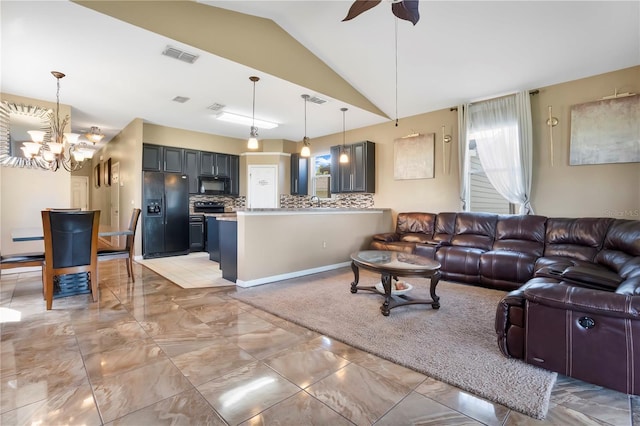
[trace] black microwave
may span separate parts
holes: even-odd
[[[198,176],[198,193],[208,195],[226,195],[231,193],[231,182],[230,177],[226,176]]]

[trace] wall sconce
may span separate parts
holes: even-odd
[[[553,127],[557,126],[559,122],[557,118],[553,116],[552,111],[552,107],[548,105],[548,119],[545,121],[549,129],[550,152],[550,161],[552,168],[554,165],[554,152],[553,131]]]
[[[446,166],[449,161],[451,155],[447,155],[446,146],[448,144],[452,141],[452,136],[448,134],[445,134],[445,127],[443,124],[441,128],[442,136],[442,141],[443,169],[443,173],[449,173],[447,172],[447,168]]]

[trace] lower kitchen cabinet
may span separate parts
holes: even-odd
[[[211,261],[220,262],[220,250],[219,223],[216,217],[207,217],[207,249],[209,253],[209,257]]]
[[[205,247],[205,224],[203,215],[192,215],[189,219],[190,245],[190,251],[192,252],[203,251]]]
[[[220,260],[220,267],[222,271],[222,277],[227,280],[231,281],[235,283],[237,279],[237,221],[221,220],[219,222]]]

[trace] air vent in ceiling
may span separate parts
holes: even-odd
[[[225,105],[218,103],[214,103],[206,108],[214,111],[218,111],[222,110],[225,106]]]
[[[183,103],[187,102],[190,98],[182,96],[177,96],[173,98],[173,100],[174,102]]]
[[[308,102],[311,102],[317,104],[323,104],[327,102],[328,101],[317,96],[312,96],[308,98]]]
[[[163,55],[186,62],[192,64],[198,59],[198,55],[191,54],[172,47],[168,45],[162,53]]]

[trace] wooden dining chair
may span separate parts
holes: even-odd
[[[41,211],[42,216],[45,250],[45,256],[43,272],[44,278],[44,290],[47,310],[52,309],[54,282],[60,283],[62,275],[86,273],[94,303],[98,300],[97,252],[100,211],[59,212],[48,210]]]
[[[128,230],[133,233],[126,235],[126,243],[124,247],[112,248],[99,248],[98,255],[98,261],[103,261],[115,259],[125,259],[126,263],[128,276],[135,282],[135,277],[133,271],[134,243],[138,220],[141,212],[140,208],[134,208],[132,211]]]

